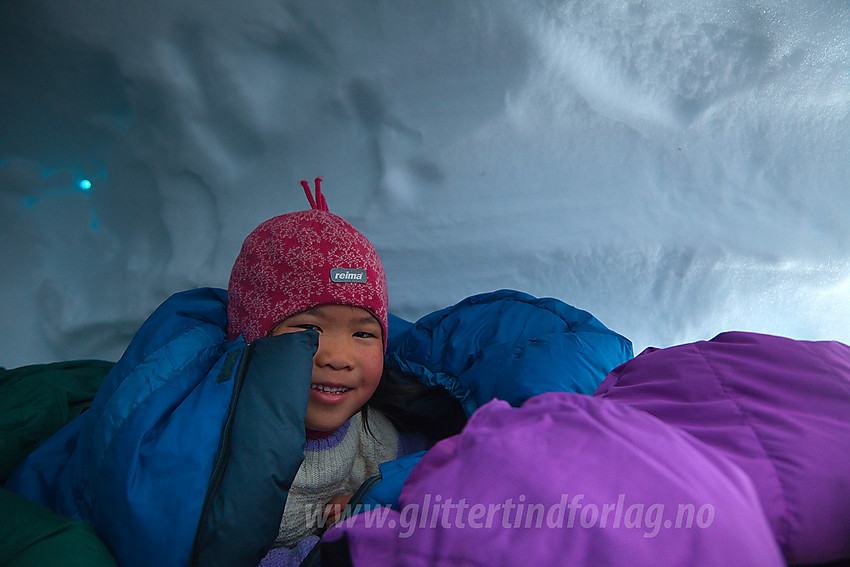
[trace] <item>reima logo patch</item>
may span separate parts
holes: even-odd
[[[365,269],[341,268],[333,268],[330,272],[330,278],[332,282],[343,283],[367,283],[367,273]]]

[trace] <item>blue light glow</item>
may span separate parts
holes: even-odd
[[[83,180],[79,181],[78,185],[81,190],[86,191],[90,190],[92,185],[91,181],[87,179],[81,179]]]

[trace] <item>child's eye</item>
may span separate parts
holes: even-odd
[[[314,330],[318,332],[321,332],[321,328],[319,326],[312,324],[299,324],[295,326],[301,329],[310,330]]]
[[[361,332],[356,332],[355,331],[354,336],[360,338],[376,338],[376,335],[372,333],[363,331],[359,331]]]

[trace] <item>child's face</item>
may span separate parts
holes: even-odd
[[[319,346],[313,360],[312,382],[305,422],[307,428],[320,431],[331,431],[341,426],[346,420],[359,411],[373,395],[381,378],[383,367],[383,344],[382,329],[378,321],[364,308],[332,304],[320,306],[294,315],[280,322],[272,331],[272,335],[295,332],[311,328],[319,333]]]

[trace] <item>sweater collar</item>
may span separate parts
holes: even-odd
[[[307,430],[305,449],[307,451],[318,451],[330,449],[338,445],[349,431],[353,417],[344,422],[338,429],[331,431],[323,431]]]

